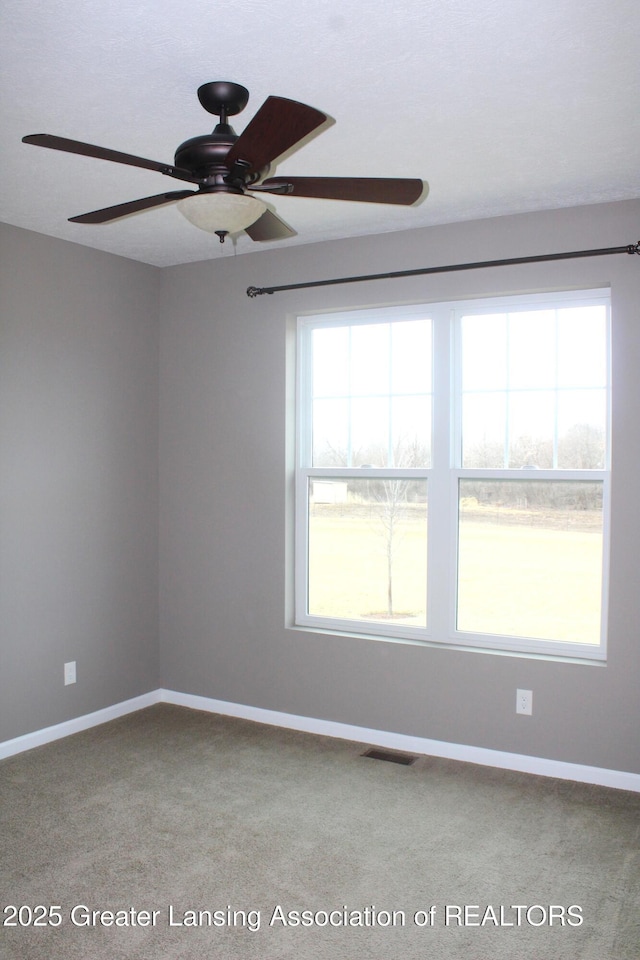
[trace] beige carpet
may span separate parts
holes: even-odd
[[[316,737],[165,705],[161,705],[0,762],[1,896],[0,958],[9,960],[239,960],[629,960],[640,958],[640,795],[423,757],[410,767],[361,757],[365,745]]]

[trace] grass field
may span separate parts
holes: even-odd
[[[474,510],[463,510],[459,537],[458,628],[464,632],[522,636],[581,643],[599,643],[600,634],[602,535],[598,513],[561,518],[557,513],[528,519],[526,515],[493,518]],[[425,595],[427,524],[423,509],[396,521],[393,538],[392,585],[392,617],[388,608],[388,524],[371,513],[341,505],[314,510],[310,522],[310,614],[365,621],[393,622],[425,627],[426,623],[426,599]]]
[[[389,620],[388,599],[387,526],[373,517],[354,515],[345,510],[331,512],[326,510],[311,519],[310,530],[309,580],[310,584],[309,612],[314,615],[354,619]],[[394,620],[426,627],[426,602],[425,583],[427,567],[426,554],[427,531],[426,514],[423,519],[399,521],[394,532],[392,575]]]

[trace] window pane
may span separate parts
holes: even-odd
[[[427,487],[425,480],[356,478],[335,479],[310,480],[309,503],[309,559],[308,613],[313,616],[426,627]]]
[[[508,334],[509,378],[509,387],[513,390],[550,387],[555,384],[555,368],[556,334],[555,311],[541,310],[530,312],[514,313],[509,315]]]
[[[468,393],[463,396],[462,427],[462,466],[470,468],[502,468],[506,466],[506,392],[498,393]]]
[[[462,480],[459,484],[459,540],[457,626],[459,631],[592,644],[600,643],[603,531],[601,482]]]
[[[387,398],[364,398],[351,400],[351,430],[352,456],[350,465],[356,467],[367,465],[379,467],[387,467],[389,460],[389,403]]]
[[[416,395],[392,398],[391,407],[391,433],[392,453],[390,465],[397,468],[426,468],[430,466],[431,458],[430,448],[432,419],[432,396]]]
[[[555,391],[518,391],[509,395],[509,453],[507,467],[516,469],[525,467],[543,469],[553,468],[556,400]]]
[[[384,467],[400,464],[421,467],[429,466],[432,427],[431,421],[432,367],[431,320],[421,319],[384,323],[373,323],[314,328],[311,332],[311,370],[312,466],[361,466],[367,464]]]
[[[507,360],[506,315],[494,315],[466,316],[462,318],[463,355],[462,360],[462,376],[465,390],[505,389],[507,384]]]
[[[583,307],[562,309],[558,311],[559,324],[558,329],[558,376],[560,387],[588,387],[605,386],[607,377],[606,362],[607,357],[606,340],[606,309],[601,304]]]
[[[349,388],[348,364],[349,354],[349,329],[345,327],[319,327],[312,330],[312,365],[313,397],[324,397],[347,396]]]
[[[606,446],[606,395],[604,390],[568,390],[560,393],[558,400],[558,467],[566,469],[601,469],[605,468]]]
[[[549,469],[584,469],[603,468],[606,456],[607,311],[603,305],[535,310],[496,315],[464,315],[461,320],[462,378],[462,467],[519,468],[527,466]],[[589,455],[576,455],[576,434],[589,437]],[[507,441],[507,448],[501,456],[499,447]]]
[[[431,322],[426,320],[398,321],[392,325],[391,358],[391,389],[393,393],[415,393],[432,392],[432,369]]]
[[[315,466],[347,466],[349,449],[349,407],[347,399],[323,399],[314,401],[313,408],[313,419],[312,432],[313,444],[312,461]]]

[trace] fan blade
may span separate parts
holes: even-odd
[[[255,241],[268,241],[272,240],[285,239],[296,235],[296,232],[291,228],[281,219],[268,208],[256,222],[245,229],[250,238]]]
[[[237,161],[243,161],[249,164],[249,170],[259,171],[291,148],[326,121],[327,115],[307,105],[284,98],[269,96],[228,152],[224,162],[230,170]]]
[[[201,179],[193,175],[190,171],[159,162],[70,139],[46,134],[34,134],[22,138],[22,142],[74,154],[106,160],[156,171],[175,178],[189,182],[200,183]]]
[[[170,192],[123,203],[93,211],[89,213],[70,218],[70,222],[89,224],[98,224],[108,222],[144,210],[179,200],[192,195],[198,191],[183,190]]]
[[[428,187],[421,179],[410,179],[317,177],[274,177],[264,181],[262,185],[266,192],[280,192],[294,196],[314,198],[391,204],[410,205],[416,202]],[[257,191],[259,187],[250,188]]]

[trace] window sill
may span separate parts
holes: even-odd
[[[415,639],[403,637],[392,637],[379,634],[333,629],[325,627],[291,624],[285,628],[297,633],[360,640],[406,645],[442,651],[452,651],[503,657],[587,666],[606,667],[608,661],[604,658],[573,656],[566,653],[556,654],[548,652],[519,650],[475,644],[463,644],[454,639],[441,641],[425,638]]]

